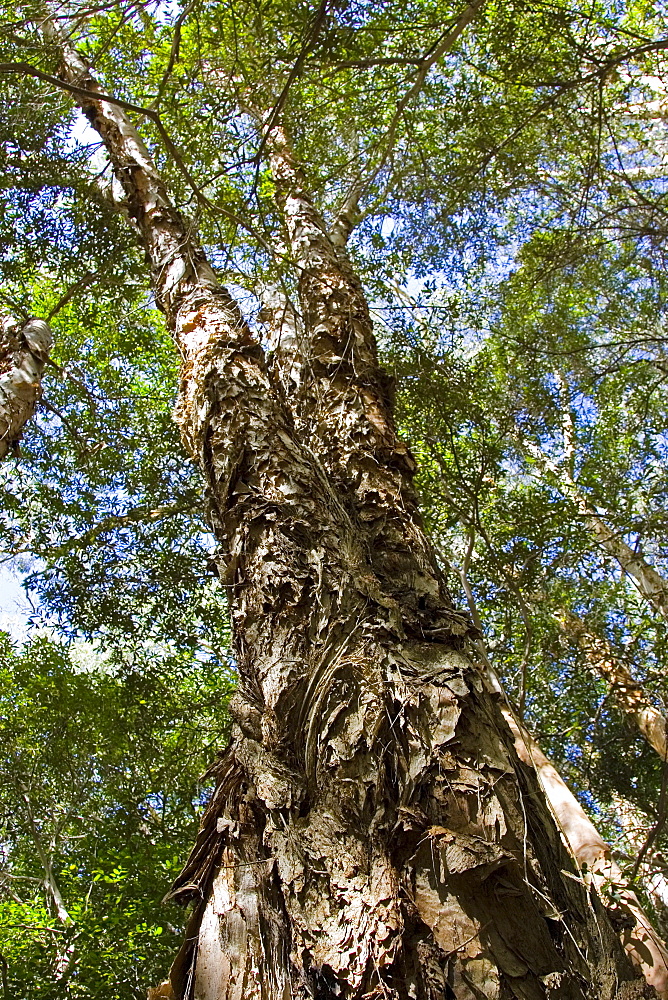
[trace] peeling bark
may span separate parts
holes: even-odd
[[[41,395],[41,378],[52,344],[52,335],[47,323],[38,319],[31,319],[21,327],[15,320],[6,317],[0,321],[0,461],[15,452],[25,424],[32,416]]]
[[[613,858],[611,846],[604,841],[578,801],[534,739],[508,708],[502,706],[502,713],[515,739],[515,746],[521,760],[535,769],[561,831],[578,863],[581,880],[594,884],[607,904],[612,921],[619,933],[624,948],[649,985],[663,998],[668,998],[668,951],[662,939],[655,930],[623,873]]]
[[[304,378],[291,408],[229,294],[217,284],[194,235],[173,208],[148,153],[125,115],[95,96],[96,83],[75,53],[65,47],[64,75],[93,94],[81,106],[105,143],[151,262],[155,293],[183,357],[177,417],[184,440],[206,478],[213,526],[224,552],[219,569],[229,588],[239,680],[233,741],[211,772],[217,785],[191,858],[172,894],[196,902],[182,950],[160,995],[201,1000],[340,996],[475,1000],[617,998],[633,975],[598,898],[580,880],[561,875],[571,865],[533,775],[516,756],[511,735],[463,646],[469,622],[453,609],[420,524],[410,484],[413,462],[393,427],[389,386],[376,360],[375,345],[361,286],[344,261],[330,255],[316,216],[294,214],[292,239],[301,243],[300,292],[309,349]]]
[[[643,909],[632,887],[612,858],[612,849],[602,837],[559,773],[522,722],[522,712],[516,712],[504,691],[482,644],[477,642],[489,689],[499,698],[500,710],[513,736],[516,750],[521,761],[534,769],[556,823],[580,870],[582,878],[593,882],[608,907],[625,950],[648,984],[663,998],[668,998],[668,949]],[[474,596],[467,577],[466,561],[459,571],[473,621],[482,634],[482,628]]]

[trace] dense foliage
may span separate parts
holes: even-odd
[[[158,978],[179,946],[183,923],[183,910],[159,904],[195,834],[204,791],[198,779],[224,739],[225,706],[232,680],[226,667],[146,645],[144,650],[104,655],[86,645],[67,646],[53,639],[36,636],[20,653],[3,639],[0,693],[0,821],[2,828],[2,903],[0,907],[0,950],[7,964],[11,995],[26,997],[138,996],[144,993],[146,978]]]

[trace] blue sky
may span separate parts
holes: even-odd
[[[26,639],[28,618],[34,612],[30,604],[21,585],[21,579],[19,575],[13,572],[6,564],[0,567],[0,630],[8,632],[16,641],[22,641]]]

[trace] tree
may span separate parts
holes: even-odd
[[[5,71],[28,73],[73,95],[101,137],[151,267],[152,291],[177,342],[182,362],[177,417],[183,440],[205,476],[212,526],[223,549],[218,568],[229,589],[240,690],[234,702],[235,733],[217,768],[217,786],[192,858],[174,892],[195,897],[197,905],[171,980],[178,994],[207,997],[255,991],[359,995],[614,996],[631,974],[600,903],[574,871],[530,769],[523,765],[484,677],[464,652],[469,620],[455,611],[421,524],[412,483],[415,462],[395,431],[389,381],[379,366],[367,302],[340,235],[358,215],[362,192],[383,175],[414,87],[399,99],[379,142],[371,143],[371,170],[346,198],[330,238],[282,114],[295,80],[321,33],[326,45],[353,50],[353,65],[375,57],[355,50],[365,11],[328,12],[326,5],[298,17],[299,52],[290,71],[268,76],[263,46],[295,35],[291,12],[276,7],[246,40],[239,79],[208,50],[196,64],[206,92],[215,87],[259,123],[256,160],[268,155],[279,213],[272,236],[285,233],[288,264],[280,269],[284,293],[297,289],[299,308],[270,309],[270,323],[283,314],[286,331],[273,329],[271,358],[208,262],[192,223],[178,211],[128,112],[142,113],[155,127],[171,156],[166,175],[178,170],[205,208],[209,203],[155,109],[105,93],[68,37],[78,24],[46,22],[48,70],[7,62]],[[434,51],[440,59],[481,6],[473,3],[417,64],[424,83]],[[215,7],[199,11],[226,46],[237,25]],[[169,87],[184,21],[179,19],[157,98]],[[246,220],[224,205],[221,215],[238,227]],[[346,112],[340,105],[333,116],[337,128]],[[377,56],[401,66],[403,56]],[[313,174],[323,162],[316,147]],[[445,11],[428,11],[442,24]]]

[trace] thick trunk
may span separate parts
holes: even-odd
[[[239,678],[234,740],[215,768],[216,789],[193,854],[173,894],[196,902],[185,944],[171,975],[176,995],[204,1000],[301,997],[504,998],[612,998],[631,973],[597,896],[560,872],[570,864],[530,769],[521,764],[497,707],[461,648],[467,622],[451,606],[417,517],[410,487],[411,458],[396,437],[359,282],[344,266],[322,273],[316,240],[306,254],[301,276],[308,332],[321,338],[309,358],[319,380],[304,386],[305,420],[297,424],[266,369],[261,350],[169,201],[146,151],[124,115],[94,95],[81,104],[105,141],[152,263],[156,294],[184,359],[177,416],[186,443],[206,477],[214,529],[226,552],[220,569],[229,586]],[[64,62],[67,79],[95,93],[95,83],[70,50]],[[316,424],[309,397],[316,384],[326,395]]]
[[[41,394],[41,382],[42,374],[52,343],[51,331],[47,323],[37,319],[31,319],[22,327],[11,318],[0,319],[0,461],[11,454],[16,448],[24,427],[33,414]]]
[[[545,472],[552,474],[561,493],[571,500],[589,528],[594,538],[601,548],[617,561],[622,571],[632,579],[639,592],[656,612],[668,620],[668,583],[642,556],[623,541],[618,532],[606,524],[578,487],[566,469],[557,465],[537,446],[524,438],[518,437],[519,446],[535,460],[538,466]]]
[[[564,632],[576,640],[592,669],[607,681],[616,702],[647,742],[665,763],[668,756],[668,721],[662,713],[649,703],[642,687],[615,653],[608,642],[593,632],[579,617],[567,610],[556,616]]]

